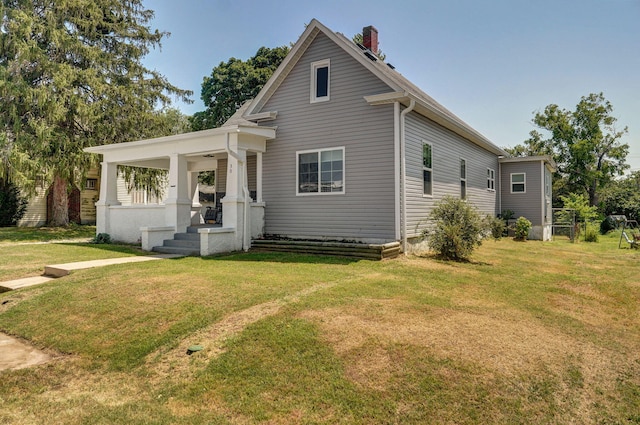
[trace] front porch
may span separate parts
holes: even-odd
[[[266,141],[275,138],[275,128],[259,126],[248,121],[242,124],[224,126],[216,129],[140,141],[87,148],[86,152],[103,154],[99,202],[96,203],[97,217],[96,221],[97,233],[108,233],[113,240],[130,243],[141,243],[142,248],[149,251],[164,245],[164,240],[173,240],[176,234],[196,233],[199,237],[199,255],[210,255],[216,253],[250,249],[251,239],[261,236],[264,226],[264,204],[262,200],[262,155],[266,149]],[[122,205],[118,200],[116,183],[119,165],[168,170],[168,187],[165,202],[157,205]],[[222,222],[215,226],[201,226],[204,222],[198,195],[198,173],[212,170],[216,170],[216,179],[224,183],[224,197],[221,201],[222,209]],[[249,163],[252,167],[251,174],[255,176],[254,198],[252,199],[248,185]],[[197,239],[192,234],[188,239]]]

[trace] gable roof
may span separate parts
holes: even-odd
[[[416,104],[415,111],[493,153],[502,156],[509,156],[507,152],[500,148],[432,98],[397,71],[375,57],[367,50],[363,50],[342,34],[333,32],[314,18],[300,37],[284,60],[247,109],[244,118],[248,120],[255,120],[267,113],[260,113],[267,102],[289,74],[318,34],[322,33],[391,88],[389,93],[364,97],[372,105],[400,102],[407,107],[413,99]]]

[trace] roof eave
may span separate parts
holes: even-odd
[[[420,99],[407,92],[399,91],[367,96],[364,99],[371,105],[377,105],[388,104],[398,102],[405,106],[409,105],[411,100],[416,101],[415,111],[420,114],[463,137],[469,140],[475,144],[499,156],[509,156],[508,153],[494,144],[479,133],[471,131],[438,110],[431,107]]]

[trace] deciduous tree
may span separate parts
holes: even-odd
[[[226,62],[222,62],[212,70],[211,75],[203,79],[201,97],[207,110],[195,113],[192,119],[192,127],[194,131],[218,127],[231,117],[244,102],[256,96],[283,60],[289,51],[289,47],[283,46],[273,48],[261,47],[254,56],[245,61],[232,57]]]
[[[574,111],[565,110],[554,104],[548,105],[543,111],[536,114],[532,122],[541,129],[547,131],[547,137],[536,130],[532,131],[529,138],[523,144],[507,150],[515,156],[551,154],[558,166],[558,174],[564,183],[560,186],[565,193],[582,193],[588,196],[590,205],[598,205],[598,192],[616,176],[621,175],[629,166],[625,163],[629,148],[628,144],[619,141],[627,132],[627,126],[620,130],[616,127],[617,120],[612,114],[614,106],[600,93],[583,96]]]
[[[143,66],[141,60],[151,49],[159,47],[162,40],[168,33],[152,29],[149,24],[154,12],[144,8],[141,0],[2,0],[0,12],[0,151],[3,157],[0,165],[18,185],[26,189],[33,188],[36,177],[44,177],[45,181],[52,182],[54,203],[51,220],[56,225],[68,224],[67,191],[72,184],[79,181],[95,159],[82,151],[87,146],[135,140],[153,135],[158,123],[157,107],[169,104],[173,95],[188,101],[189,92],[170,84],[164,76]]]

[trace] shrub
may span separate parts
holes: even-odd
[[[109,234],[107,233],[99,233],[93,238],[93,243],[98,244],[109,244],[111,243],[111,239]]]
[[[505,221],[500,218],[487,215],[485,222],[486,226],[490,232],[492,237],[496,240],[501,239],[506,229],[506,225]]]
[[[23,217],[27,207],[28,200],[20,195],[20,190],[15,185],[9,182],[6,182],[0,179],[0,227],[15,226],[22,217]]]
[[[531,230],[532,224],[529,220],[521,216],[516,220],[514,232],[515,232],[515,240],[525,241],[528,237],[529,231]]]
[[[599,236],[598,238],[598,234],[597,225],[596,225],[592,223],[588,223],[587,225],[586,223],[585,237],[585,241],[588,242],[598,242]]]
[[[600,224],[600,232],[603,236],[604,235],[611,231],[616,229],[617,228],[617,224],[615,220],[610,216],[607,216]]]
[[[438,203],[429,217],[434,221],[433,229],[424,233],[428,238],[429,247],[441,256],[447,259],[460,260],[467,259],[476,247],[481,245],[483,235],[486,231],[486,227],[481,216],[474,207],[462,200],[448,196]]]

